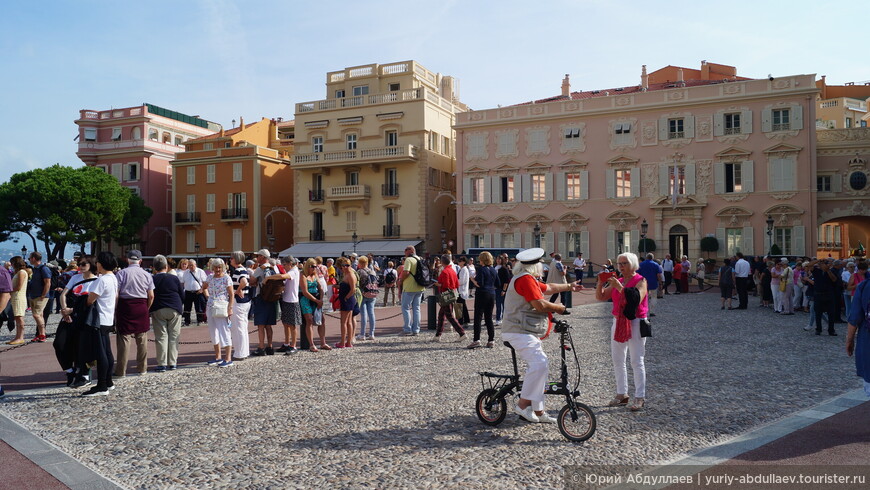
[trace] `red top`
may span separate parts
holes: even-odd
[[[517,293],[519,294],[528,302],[536,300],[540,300],[544,298],[543,293],[548,286],[538,281],[531,275],[525,275],[520,277],[515,281],[514,286]]]
[[[681,263],[675,261],[672,275],[674,279],[680,279],[682,278],[683,270]]]
[[[453,290],[458,289],[459,285],[458,281],[458,277],[453,267],[445,267],[440,274],[438,278],[439,288],[440,291]]]

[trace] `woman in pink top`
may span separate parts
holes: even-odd
[[[648,310],[647,283],[637,272],[639,265],[637,256],[633,253],[624,253],[617,257],[617,267],[622,275],[621,279],[611,276],[606,279],[600,274],[596,287],[596,297],[600,302],[612,298],[613,305],[612,312],[614,319],[611,331],[611,351],[616,383],[616,396],[607,406],[627,405],[629,401],[626,364],[626,354],[630,354],[635,388],[635,401],[629,408],[632,412],[644,409],[645,402],[645,389],[646,379],[644,361],[646,338],[641,336],[640,327],[641,320],[647,320]],[[634,319],[629,319],[624,314],[626,303],[637,301]],[[638,294],[625,294],[625,289],[635,288]]]

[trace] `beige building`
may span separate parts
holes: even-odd
[[[870,99],[870,82],[859,85],[851,82],[843,85],[827,85],[824,75],[815,83],[820,92],[817,99],[816,120],[816,129],[848,129],[858,127],[867,127],[870,116],[868,112],[868,99]]]
[[[421,253],[439,252],[456,239],[454,172],[455,164],[453,126],[456,113],[467,109],[457,98],[456,79],[432,72],[413,60],[382,65],[372,63],[326,74],[326,99],[295,104],[296,135],[293,162],[295,187],[294,198],[295,220],[294,246],[284,252],[302,257],[316,255],[333,256],[354,251],[379,255],[401,255],[407,243],[417,245]]]

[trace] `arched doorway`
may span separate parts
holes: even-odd
[[[677,260],[684,255],[688,255],[688,230],[682,225],[675,225],[669,229],[669,253],[674,260]]]

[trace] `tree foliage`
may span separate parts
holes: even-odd
[[[707,237],[703,237],[700,242],[700,247],[702,251],[707,252],[715,252],[719,250],[719,244],[718,240],[714,237],[709,236]]]
[[[643,238],[638,242],[638,246],[637,250],[640,254],[654,252],[656,249],[656,244],[655,240],[648,238]]]
[[[135,217],[130,216],[132,193],[118,183],[116,179],[97,167],[67,167],[57,164],[50,167],[32,170],[13,175],[9,181],[0,185],[0,239],[14,232],[23,232],[32,238],[36,250],[36,240],[42,241],[47,255],[53,258],[61,254],[69,243],[83,244],[89,241],[112,237],[113,232],[136,223],[143,224],[150,216],[150,210],[138,201],[133,204]]]

